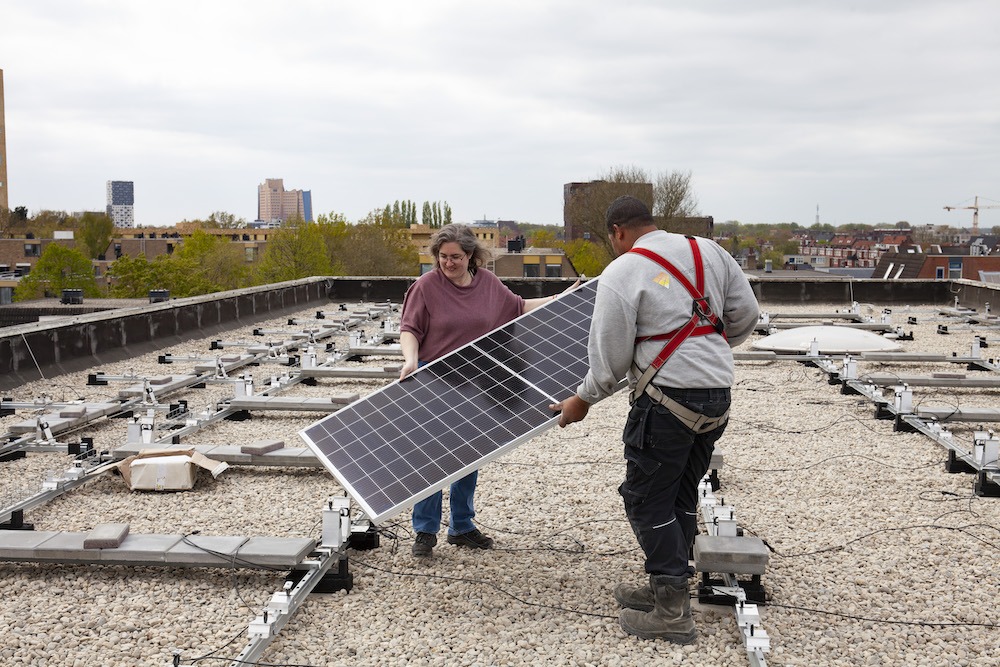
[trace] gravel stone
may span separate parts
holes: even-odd
[[[945,473],[946,451],[920,434],[894,432],[892,422],[874,419],[874,406],[860,397],[842,395],[818,369],[795,362],[738,362],[732,417],[719,446],[726,452],[719,495],[732,505],[744,534],[761,536],[773,551],[763,582],[771,601],[760,610],[773,644],[767,662],[774,665],[958,665],[976,667],[1000,664],[993,601],[1000,579],[996,565],[1000,534],[1000,499],[975,496],[972,475]],[[618,625],[613,586],[644,579],[642,560],[616,490],[624,472],[620,436],[628,401],[623,392],[593,407],[585,423],[549,430],[481,470],[476,523],[496,540],[496,548],[486,552],[455,548],[441,540],[431,561],[414,561],[408,511],[381,526],[381,548],[349,554],[354,590],[310,597],[269,647],[262,662],[307,665],[605,665],[676,664],[724,667],[748,665],[731,608],[693,603],[700,640],[686,647],[625,637]],[[0,563],[0,665],[169,665],[179,649],[183,665],[209,653],[232,659],[242,648],[247,625],[281,585],[284,573],[274,572]],[[128,522],[132,533],[185,533],[319,537],[322,502],[341,490],[330,474],[318,469],[233,467],[215,480],[203,472],[191,492],[131,493],[117,476],[104,477],[25,514],[38,530],[89,530],[99,523]],[[211,339],[260,344],[253,328],[288,329],[288,317],[314,318],[316,307],[133,358],[26,385],[6,395],[15,400],[116,400],[121,384],[87,387],[86,373],[179,375],[188,365],[157,365],[158,354],[212,356]],[[892,318],[916,338],[902,343],[904,351],[967,355],[975,334],[992,337],[994,329],[949,322],[949,336],[934,333],[944,319],[933,306],[896,307]],[[220,421],[184,441],[194,444],[237,444],[278,437],[289,447],[304,446],[297,433],[322,415],[255,413],[250,421]],[[6,506],[37,491],[47,473],[67,466],[64,454],[33,454],[0,465],[0,501]],[[915,387],[915,405],[997,406],[997,391]],[[312,387],[296,384],[287,395],[370,394],[383,382],[327,379]],[[124,444],[126,420],[104,419],[71,436],[90,436],[103,450]],[[950,364],[903,364],[859,362],[859,373],[981,372]],[[168,397],[198,411],[232,395],[231,385],[212,384]],[[842,311],[846,304],[764,305],[769,313]],[[998,424],[950,425],[956,441],[969,448],[976,431],[997,430]],[[275,364],[251,369],[259,386],[287,370]],[[400,363],[389,356],[350,364],[382,366]],[[0,431],[31,415],[0,417]],[[864,313],[877,317],[883,306],[866,303]],[[347,335],[337,335],[335,345],[346,348]]]

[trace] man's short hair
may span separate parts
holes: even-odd
[[[606,212],[606,223],[609,234],[615,225],[623,227],[640,224],[650,224],[654,222],[653,216],[645,203],[633,196],[624,195],[617,198],[610,204]]]

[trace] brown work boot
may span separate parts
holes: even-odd
[[[652,590],[648,584],[638,587],[622,583],[616,586],[614,590],[614,596],[616,600],[621,606],[626,608],[646,612],[651,612],[654,608],[654,595]]]
[[[633,609],[624,609],[619,616],[620,625],[626,633],[646,639],[662,639],[679,644],[690,644],[697,640],[697,631],[691,613],[687,578],[665,575],[650,575],[650,588],[654,597],[654,607],[652,611],[644,612]]]

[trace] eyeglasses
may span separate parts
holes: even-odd
[[[455,254],[449,255],[443,254],[439,254],[439,261],[444,262],[450,261],[454,263],[459,263],[468,256],[464,254]]]

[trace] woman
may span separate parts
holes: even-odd
[[[404,360],[400,375],[401,380],[422,365],[435,360],[556,297],[525,299],[515,294],[489,270],[479,270],[488,260],[487,251],[479,245],[471,229],[465,224],[450,224],[441,228],[431,238],[430,254],[435,259],[435,269],[421,276],[408,290],[404,299],[400,328],[400,339]],[[473,498],[479,472],[475,471],[450,485],[450,517],[447,541],[454,545],[483,549],[492,548],[493,540],[479,531],[472,522],[475,513]],[[413,506],[412,521],[416,537],[411,553],[418,557],[432,557],[442,519],[442,491],[438,492]]]

